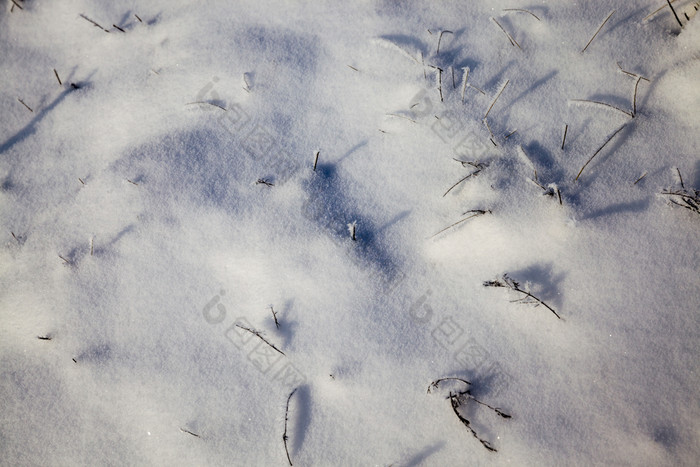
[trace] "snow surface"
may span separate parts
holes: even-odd
[[[699,356],[700,261],[699,214],[671,204],[663,189],[700,187],[700,19],[693,19],[681,30],[667,7],[646,20],[662,0],[406,2],[117,1],[111,2],[21,0],[5,2],[0,18],[0,103],[0,236],[0,457],[2,465],[288,465],[283,438],[288,395],[287,445],[293,465],[696,465],[700,456]],[[478,435],[499,451],[489,453],[456,417],[446,396],[467,386],[446,382],[427,395],[428,384],[443,376],[470,380],[471,395],[512,415],[508,420],[469,400],[458,409]],[[507,274],[553,309],[515,302],[522,293],[482,285]],[[613,14],[583,53],[582,49],[612,10]],[[694,3],[677,0],[679,12]]]

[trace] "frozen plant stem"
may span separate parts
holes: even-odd
[[[195,437],[200,438],[200,435],[197,434],[193,432],[183,428],[180,428],[181,431],[185,433],[189,434]]]
[[[24,106],[31,112],[33,112],[33,111],[22,99],[18,98],[18,101]]]
[[[479,169],[475,171],[474,171],[458,181],[447,190],[443,195],[443,197],[444,197],[457,186],[469,178],[473,176],[477,176],[481,171],[483,169]]]
[[[483,118],[486,119],[486,118],[504,90],[509,83],[509,80],[506,80],[506,81],[499,91],[494,99],[490,105],[486,113]]]
[[[270,347],[282,355],[286,355],[284,353],[264,338],[259,331],[257,331],[242,325],[236,324],[236,328],[237,327],[246,331],[256,336],[257,337]]]
[[[516,46],[520,49],[521,49],[520,45],[517,42],[502,26],[495,18],[491,17],[492,21],[498,26],[507,37],[510,42],[512,46]]]
[[[583,54],[598,34],[603,27],[611,17],[612,17],[616,10],[614,10],[610,12],[610,13],[599,27],[591,38],[581,52]]]
[[[438,55],[440,50],[440,45],[443,34],[447,33],[452,34],[454,32],[447,30],[440,32],[438,42],[436,53],[436,55]]]
[[[520,9],[512,8],[510,9],[503,9],[503,11],[508,12],[519,12],[526,13],[530,15],[539,21],[541,21],[539,17],[536,16],[536,15],[529,11],[524,9]]]
[[[55,68],[53,70],[57,80],[58,80],[59,85],[63,85],[62,84],[61,80]]]
[[[449,391],[449,398],[453,411],[459,420],[484,447],[491,452],[498,452],[487,440],[480,437],[472,427],[470,422],[465,416],[460,413],[459,408],[464,404],[464,400],[472,400],[479,404],[492,410],[501,417],[507,419],[512,416],[498,409],[475,398],[471,393],[469,387],[466,390],[457,392]],[[440,383],[446,381],[454,381],[468,385],[472,384],[468,381],[460,378],[448,377],[439,379],[431,383],[428,389],[428,394],[433,389],[438,389]]]
[[[316,170],[319,157],[320,153],[320,150],[316,150],[314,154],[314,158],[313,171],[315,172]]]
[[[561,148],[563,151],[565,144],[566,138],[568,130],[568,124],[566,124],[565,127]]]
[[[469,213],[473,213],[473,214],[452,224],[449,226],[441,230],[429,238],[432,238],[447,230],[460,224],[461,223],[466,221],[472,218],[480,216],[486,214],[491,214],[491,210],[471,210],[464,213],[464,215]]]
[[[667,0],[668,5],[672,12],[680,27],[683,28],[683,25],[678,16],[673,6],[672,5],[670,0]]]
[[[486,287],[498,287],[507,288],[523,295],[523,298],[515,301],[522,303],[531,303],[537,306],[541,305],[550,310],[558,319],[562,319],[552,308],[543,301],[530,293],[520,288],[520,283],[510,278],[507,274],[503,274],[502,280],[486,281],[482,284]]]
[[[280,327],[277,317],[277,314],[274,309],[272,305],[269,306],[271,307],[269,307],[273,316],[274,322],[278,330]]]
[[[575,181],[577,181],[585,168],[608,143],[621,131],[625,128],[626,124],[625,124],[615,131],[605,142],[589,159],[582,167],[581,169],[574,180]]]
[[[289,395],[287,399],[286,405],[285,416],[284,431],[282,439],[283,439],[284,446],[288,461],[290,466],[293,466],[290,456],[287,445],[288,437],[287,433],[288,419],[290,401],[293,395],[294,395],[298,388],[295,388]]]

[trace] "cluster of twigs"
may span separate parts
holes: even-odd
[[[700,191],[692,188],[686,189],[679,169],[677,169],[679,177],[681,188],[677,189],[668,189],[661,192],[661,194],[668,196],[670,203],[687,209],[700,215]]]
[[[499,408],[490,405],[479,400],[471,394],[469,388],[463,391],[458,391],[454,392],[450,390],[448,398],[449,398],[453,411],[459,420],[484,447],[491,452],[497,452],[497,449],[494,448],[489,441],[479,436],[471,425],[470,421],[459,411],[460,407],[470,400],[491,410],[501,417],[507,419],[512,416],[504,412]],[[441,382],[448,381],[455,381],[463,383],[470,387],[471,383],[465,379],[453,377],[445,377],[432,382],[429,386],[427,392],[430,393],[434,389],[438,389]]]
[[[543,301],[529,292],[521,288],[520,283],[508,276],[508,274],[503,274],[502,278],[500,279],[490,281],[486,281],[482,284],[486,287],[494,287],[507,288],[522,295],[522,297],[512,302],[527,304],[532,304],[537,307],[541,305],[550,310],[559,320],[561,318],[552,307],[551,307]]]

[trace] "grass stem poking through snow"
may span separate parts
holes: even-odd
[[[272,305],[269,306],[269,307],[273,316],[274,322],[276,326],[277,329],[281,328],[280,327],[277,317],[277,314],[274,309]]]
[[[358,69],[350,65],[348,65],[346,66],[357,72],[359,71]]]
[[[471,210],[462,214],[465,215],[471,213],[471,215],[454,223],[438,232],[430,237],[428,238],[432,238],[447,230],[460,224],[461,223],[466,221],[472,218],[480,216],[486,214],[492,214],[491,210]]]
[[[184,105],[190,105],[203,104],[213,106],[218,108],[224,111],[227,109],[217,104],[205,101],[196,101],[194,102],[187,103]]]
[[[626,127],[626,123],[616,130],[603,144],[589,159],[582,167],[574,180],[577,181],[585,168],[608,143],[621,131]]]
[[[126,31],[120,27],[115,24],[113,24],[113,27],[122,32],[125,33]]]
[[[504,412],[499,408],[487,404],[477,399],[471,393],[469,388],[465,389],[467,390],[454,392],[450,389],[448,398],[449,398],[453,411],[459,420],[484,447],[488,450],[494,452],[498,452],[488,441],[480,437],[472,427],[470,422],[465,416],[460,413],[459,409],[467,400],[472,400],[478,404],[488,408],[501,417],[507,419],[512,416]],[[440,383],[446,381],[454,381],[471,386],[470,382],[460,378],[449,377],[436,380],[429,385],[427,393],[431,393],[431,389],[438,389]]]
[[[288,423],[288,418],[290,401],[293,395],[294,395],[298,388],[295,388],[289,395],[287,399],[286,406],[285,415],[284,430],[282,439],[283,439],[284,446],[288,461],[290,466],[293,466],[290,456],[287,443],[288,439],[287,431]]]
[[[667,3],[672,12],[680,27],[683,28],[683,25],[674,8],[672,5],[670,0],[667,0]]]
[[[635,185],[647,176],[647,172],[646,172],[638,178],[633,184],[634,185]]]
[[[455,34],[453,32],[448,30],[445,30],[440,32],[437,46],[436,55],[438,55],[440,50],[440,45],[443,34],[447,33],[451,34]]]
[[[45,340],[49,341],[53,339],[52,338],[50,335],[45,335],[43,336],[38,336],[36,337],[40,340]]]
[[[314,154],[314,158],[313,171],[315,172],[316,170],[319,157],[320,153],[320,150],[316,150]]]
[[[581,52],[583,54],[598,34],[603,27],[613,15],[614,14],[616,10],[612,10],[603,22],[599,27],[591,38]]]
[[[585,99],[570,99],[571,102],[583,103],[587,103],[599,105],[607,107],[620,112],[630,117],[630,118],[634,118],[634,114],[630,112],[624,110],[607,103]]]
[[[31,112],[33,112],[33,109],[28,106],[22,99],[18,98],[18,101],[24,106]]]
[[[348,224],[347,225],[347,226],[351,236],[352,241],[356,241],[356,229],[357,223],[358,222],[354,221]]]
[[[256,184],[263,184],[266,186],[270,187],[274,186],[274,184],[266,179],[262,178],[261,178],[256,181]]]
[[[526,304],[534,304],[537,308],[540,304],[549,310],[559,319],[562,319],[556,312],[556,311],[540,299],[520,287],[520,283],[514,280],[506,274],[503,274],[501,279],[490,281],[486,281],[482,284],[486,287],[494,287],[507,288],[523,295],[523,298],[513,301]]]
[[[516,129],[512,131],[506,135],[505,135],[504,139],[508,140],[511,136],[517,132],[517,129]]]
[[[188,434],[198,438],[201,438],[200,435],[197,434],[191,431],[184,428],[180,428],[181,431]]]
[[[668,196],[670,203],[690,210],[700,215],[700,192],[696,189],[686,189],[683,180],[680,170],[676,168],[678,175],[681,188],[674,190],[670,189],[660,192],[664,195]]]
[[[13,8],[16,6],[17,7],[21,10],[23,10],[23,7],[14,0],[11,0],[13,4],[13,5],[12,9]]]
[[[642,78],[638,76],[635,82],[633,98],[633,109],[632,116],[636,115],[637,109],[636,100],[637,102],[637,93],[639,84]]]
[[[563,151],[565,144],[566,138],[568,130],[568,124],[566,124],[563,136],[562,145],[561,143],[561,148]]]
[[[279,353],[283,355],[285,355],[284,353],[268,341],[262,336],[260,332],[239,324],[236,324],[236,328],[237,327],[246,331],[256,336],[257,337],[270,347]]]
[[[539,17],[538,17],[533,13],[529,11],[524,9],[510,8],[508,9],[504,9],[501,11],[510,12],[519,12],[526,13],[530,15],[539,21],[541,21]]]
[[[504,90],[509,83],[509,79],[508,81],[507,79],[498,92],[496,96],[490,105],[486,113],[483,118],[484,120],[487,117]]]
[[[507,37],[510,42],[512,46],[516,46],[520,49],[521,49],[520,45],[518,43],[502,26],[495,18],[491,17],[491,19],[502,31]]]
[[[451,191],[461,183],[470,178],[471,177],[476,176],[480,173],[482,169],[478,168],[477,170],[469,174],[458,181],[449,188],[443,195],[444,198],[450,191]]]
[[[62,84],[61,80],[55,68],[53,70],[57,80],[58,80],[59,85],[63,85]]]
[[[465,95],[467,84],[469,73],[469,67],[464,67],[463,70],[464,70],[462,83],[462,87],[461,100],[463,104],[465,100]]]
[[[94,25],[94,26],[99,28],[108,33],[109,33],[109,31],[93,20],[89,18],[83,14],[80,14],[80,17],[84,19]]]
[[[134,14],[134,15],[139,22],[143,22],[141,18],[136,14]]]
[[[91,237],[90,240],[90,256],[93,256],[94,250],[94,237]]]

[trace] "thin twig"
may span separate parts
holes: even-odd
[[[508,288],[516,292],[524,295],[524,297],[516,301],[524,303],[532,303],[536,306],[542,305],[549,310],[559,319],[562,319],[556,312],[556,311],[539,298],[531,294],[531,293],[520,288],[520,284],[506,274],[503,273],[502,280],[486,281],[482,284],[486,287],[497,287]]]
[[[447,30],[443,31],[441,31],[439,37],[437,47],[436,55],[440,54],[439,53],[441,40],[444,33],[455,34],[451,31]]]
[[[59,85],[63,85],[62,84],[61,80],[55,68],[53,70],[57,79],[59,83]]]
[[[577,181],[580,176],[585,168],[608,143],[621,131],[626,127],[626,123],[625,125],[623,125],[614,132],[605,142],[589,159],[583,166],[579,172],[574,180],[575,181]]]
[[[272,305],[269,306],[271,307],[269,307],[272,313],[275,325],[278,330],[280,327],[277,317],[277,314],[274,309]]]
[[[568,130],[568,124],[566,124],[563,136],[562,145],[561,143],[561,148],[563,151],[565,144],[566,138]]]
[[[479,170],[474,171],[458,181],[447,190],[443,195],[443,197],[444,197],[457,186],[469,178],[473,176],[477,176],[481,171],[481,169],[477,169]]]
[[[678,16],[673,6],[672,5],[670,0],[667,0],[667,3],[673,13],[674,16],[681,28],[683,28],[683,25]]]
[[[520,49],[521,49],[521,47],[518,43],[501,25],[495,18],[491,17],[491,18],[496,25],[500,28],[507,37],[511,44],[511,45],[516,46]]]
[[[533,13],[527,10],[523,9],[518,9],[513,8],[509,9],[503,9],[502,11],[510,12],[510,11],[527,13],[528,14],[532,16],[539,21],[541,21],[539,17],[538,17]]]
[[[489,213],[490,215],[491,211],[489,210],[472,210],[467,212],[463,214],[466,214],[472,211],[472,215],[460,220],[449,226],[441,230],[435,234],[428,238],[432,238],[449,229],[455,226],[472,218],[480,216]]]
[[[650,80],[649,79],[637,74],[623,69],[619,62],[617,62],[620,71],[624,74],[626,74],[634,78],[640,78],[645,81],[650,82]]]
[[[610,13],[599,27],[583,49],[582,49],[581,53],[583,54],[598,34],[603,27],[611,17],[612,17],[616,10],[614,10],[610,12]]]
[[[197,434],[189,430],[185,429],[181,427],[180,430],[185,433],[189,434],[195,437],[200,438],[200,435]]]
[[[348,67],[357,72],[359,71],[358,69],[350,65],[345,65]]]
[[[196,101],[194,102],[187,103],[184,105],[189,105],[204,104],[213,106],[225,111],[227,110],[227,109],[215,103],[204,101]]]
[[[647,176],[647,172],[646,172],[638,178],[633,184],[634,185],[635,185]]]
[[[32,108],[29,107],[22,99],[18,98],[18,101],[23,105],[31,112],[33,112]]]
[[[409,117],[403,115],[392,113],[388,113],[387,116],[391,116],[405,119],[410,121],[413,123],[417,123],[416,120],[413,119]]]
[[[317,167],[318,159],[319,161],[320,150],[316,150],[314,154],[314,158],[313,171],[315,172]]]
[[[676,168],[676,170],[678,174],[680,184],[683,189],[685,189],[685,187],[681,173],[679,169],[680,168]]]
[[[574,102],[579,102],[595,104],[605,106],[613,109],[623,113],[628,116],[632,118],[634,118],[634,114],[607,103],[585,99],[572,99],[569,101]]]
[[[115,24],[113,24],[113,27],[124,33],[126,32],[125,30]]]
[[[21,10],[23,10],[23,7],[14,0],[11,0],[13,4],[13,7],[16,6]]]
[[[461,404],[459,396],[450,392],[449,397],[450,401],[453,411],[460,421],[483,446],[488,450],[494,452],[498,451],[486,440],[479,437],[476,432],[471,426],[470,421],[460,414],[458,410]]]
[[[143,22],[141,18],[136,14],[134,14],[134,15],[139,22]]]
[[[517,130],[516,128],[515,130],[514,130],[506,135],[504,138],[504,139],[508,139],[509,138],[518,131]]]
[[[464,73],[462,91],[461,97],[462,103],[464,103],[465,93],[466,90],[469,73],[469,67],[463,67]]]
[[[637,78],[635,82],[633,100],[633,110],[632,114],[636,116],[636,104],[637,96],[638,86],[641,80],[641,77],[637,77]]]
[[[264,338],[259,331],[257,331],[242,325],[236,324],[236,327],[240,328],[251,333],[257,337],[261,340],[266,344],[279,353],[283,355],[285,355],[284,353]]]
[[[645,17],[642,21],[642,23],[646,22],[648,19],[655,15],[662,10],[668,6],[669,5],[664,4],[656,10],[651,13]],[[675,1],[676,0],[671,0],[671,2]]]
[[[93,20],[89,18],[83,14],[80,14],[80,18],[81,17],[95,26],[99,28],[108,33],[109,31]]]
[[[294,395],[298,388],[295,388],[289,395],[286,403],[285,418],[284,428],[283,439],[285,450],[290,467],[293,465],[290,456],[288,448],[287,443],[288,438],[287,433],[288,418],[290,401],[293,395]]]
[[[498,99],[506,87],[509,83],[509,80],[506,80],[506,81],[499,91],[495,98],[492,102],[483,118],[486,119],[486,118],[495,104]]]

